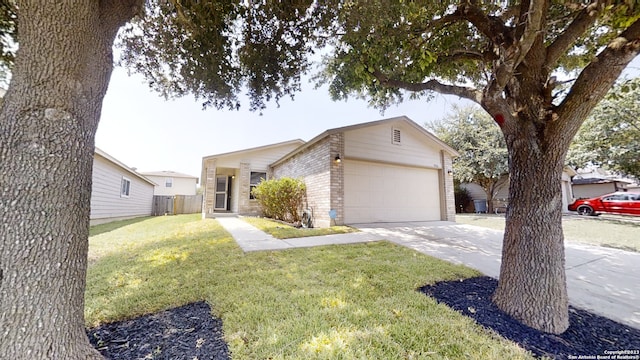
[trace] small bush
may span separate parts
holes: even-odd
[[[303,207],[306,194],[306,186],[302,180],[285,177],[282,178],[262,181],[252,190],[252,194],[260,204],[264,216],[283,221],[294,223],[299,223],[301,220],[301,211]]]
[[[459,213],[464,213],[467,208],[472,201],[472,197],[466,188],[461,187],[457,181],[454,185],[454,193],[456,212]]]

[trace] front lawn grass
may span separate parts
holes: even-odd
[[[284,239],[306,237],[357,232],[360,230],[347,226],[334,226],[327,228],[298,228],[276,221],[265,218],[253,217],[243,217],[242,219],[252,225],[278,239]]]
[[[130,318],[205,299],[224,323],[224,333],[234,359],[469,359],[518,359],[531,358],[524,350],[481,327],[468,318],[416,291],[421,285],[479,275],[474,270],[445,262],[387,242],[297,249],[283,251],[243,253],[228,233],[213,219],[201,220],[199,215],[183,215],[148,219],[91,237],[89,242],[92,261],[88,270],[85,313],[88,326]]]
[[[628,222],[626,223],[618,221],[591,217],[565,216],[562,220],[563,231],[566,241],[615,248],[629,251],[640,252],[640,238],[638,235],[640,231],[640,224]],[[489,228],[503,231],[505,226],[505,216],[486,214],[456,214],[456,223],[466,224]]]

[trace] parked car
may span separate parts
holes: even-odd
[[[569,211],[576,211],[581,215],[596,215],[599,213],[610,213],[634,215],[640,215],[640,193],[617,192],[588,199],[581,199],[577,200],[568,206]]]

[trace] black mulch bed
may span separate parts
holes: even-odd
[[[490,300],[498,281],[488,277],[478,277],[458,281],[443,282],[420,288],[423,293],[474,319],[480,324],[519,344],[536,355],[556,359],[605,358],[609,351],[627,351],[628,359],[638,359],[637,352],[640,348],[640,330],[613,321],[570,306],[570,328],[561,335],[546,334],[523,325],[497,308]],[[197,302],[180,307],[126,321],[108,324],[88,330],[88,335],[93,346],[109,359],[203,359],[226,360],[231,358],[223,337],[221,320],[212,317],[210,307],[204,302]],[[623,359],[626,357],[614,355],[610,359]]]
[[[88,330],[88,336],[93,346],[97,349],[108,359],[174,359],[223,360],[230,359],[229,351],[223,337],[221,320],[212,317],[209,305],[204,302],[196,302],[155,314],[147,315],[131,320],[107,324]]]
[[[638,350],[640,350],[640,330],[624,325],[603,317],[570,306],[570,326],[567,331],[560,335],[547,334],[523,325],[496,307],[491,301],[491,297],[497,286],[497,280],[489,277],[476,277],[458,281],[441,282],[431,286],[425,286],[419,289],[423,293],[474,319],[478,323],[517,343],[537,356],[545,356],[555,359],[603,358],[607,358],[610,351],[625,351],[628,359],[638,359]],[[625,356],[613,355],[610,359],[624,359]]]

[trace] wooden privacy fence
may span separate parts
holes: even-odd
[[[189,214],[201,212],[202,202],[203,198],[202,195],[197,195],[189,196],[185,195],[167,196],[159,196],[157,195],[153,197],[153,205],[152,214],[155,216],[166,215]]]

